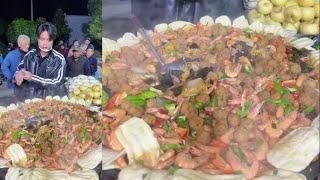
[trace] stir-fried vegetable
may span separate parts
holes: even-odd
[[[86,141],[90,140],[90,135],[87,129],[82,125],[80,127],[81,134],[80,135],[83,140]]]
[[[313,112],[314,110],[312,106],[307,107],[303,112],[306,114],[309,114]]]
[[[271,101],[278,106],[282,106],[284,107],[284,111],[286,114],[290,112],[294,109],[293,106],[293,104],[287,100],[283,98],[279,98],[281,99],[273,100]]]
[[[218,105],[217,97],[214,95],[210,98],[209,106],[213,107],[217,107]]]
[[[241,118],[245,118],[247,115],[252,105],[252,102],[250,101],[246,101],[248,102],[245,102],[244,106],[240,107],[242,108],[237,112],[237,115]]]
[[[188,128],[189,127],[188,122],[185,116],[179,116],[176,121],[176,122],[179,127]]]
[[[20,139],[22,136],[29,136],[30,134],[28,131],[24,130],[20,130],[16,131],[12,133],[11,132],[11,137],[16,140]]]
[[[175,108],[175,104],[171,103],[169,103],[165,105],[165,108],[168,110],[169,114],[169,115],[173,115]]]
[[[199,102],[194,102],[194,105],[196,109],[200,110],[204,108],[205,106],[203,103]]]
[[[249,28],[245,28],[243,31],[246,36],[250,38],[254,32],[253,30]]]
[[[145,91],[135,96],[127,96],[125,99],[132,104],[138,106],[143,106],[145,105],[147,100],[150,99],[156,98],[157,97],[157,93],[153,91],[149,90]]]
[[[166,143],[162,146],[162,150],[166,151],[169,150],[178,150],[184,147],[180,144],[176,144]]]

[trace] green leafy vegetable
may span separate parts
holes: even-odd
[[[90,139],[90,135],[88,131],[85,127],[81,125],[80,127],[81,135],[80,133],[81,138],[85,141],[88,141]]]
[[[14,139],[18,140],[19,139],[23,136],[28,136],[31,135],[27,132],[29,131],[24,130],[20,130],[16,131],[12,133],[11,132],[11,137]]]
[[[307,107],[303,112],[306,114],[309,114],[314,111],[314,110],[312,106]],[[1,138],[0,137],[0,139],[1,139]]]
[[[248,28],[244,29],[243,31],[247,37],[251,37],[251,36],[254,32],[252,29]]]
[[[284,88],[282,87],[279,79],[277,79],[274,83],[274,87],[276,91],[276,92],[280,93],[282,95],[286,94],[290,92],[287,88]]]
[[[210,103],[208,104],[212,107],[217,107],[218,105],[217,97],[214,95],[210,98]]]
[[[231,146],[231,147],[236,156],[240,159],[241,162],[245,162],[246,161],[245,156],[243,152],[238,146],[234,145]]]
[[[169,170],[168,168],[169,173],[173,174],[177,172],[178,169],[179,171],[180,167],[176,165],[172,165],[174,166],[170,166]]]
[[[157,93],[153,91],[149,90],[145,91],[135,96],[127,96],[125,99],[132,104],[138,106],[143,106],[145,105],[147,100],[150,99],[156,98],[157,97]]]
[[[171,150],[178,150],[182,148],[183,146],[181,144],[177,144],[165,143],[162,148],[164,151]]]
[[[320,50],[320,43],[319,43],[314,46],[316,50]]]
[[[138,97],[139,97],[144,100],[152,99],[157,97],[157,93],[153,91],[149,90],[148,90],[146,91],[145,91],[138,95]]]
[[[188,128],[189,124],[188,126],[188,121],[187,121],[185,116],[179,116],[176,121],[176,122],[179,127]]]
[[[175,108],[175,104],[171,103],[167,104],[166,103],[165,108],[168,110],[169,114],[169,115],[173,115]]]
[[[294,109],[293,104],[291,103],[287,100],[283,98],[281,98],[277,100],[271,100],[271,102],[272,102],[278,106],[283,106],[284,108],[285,115],[286,114],[290,112]]]
[[[196,109],[200,110],[204,108],[204,104],[200,102],[195,102],[194,105]]]
[[[252,103],[251,101],[246,101],[248,102],[245,102],[244,106],[240,107],[242,108],[237,112],[237,115],[241,118],[245,118],[247,115],[250,109],[251,109]]]
[[[137,106],[144,106],[146,102],[146,101],[142,99],[138,96],[126,96],[125,99],[130,103]]]

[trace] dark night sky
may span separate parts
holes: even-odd
[[[87,4],[88,0],[33,0],[34,14],[34,19],[37,19],[39,17],[44,17],[48,20],[50,21],[53,16],[56,9],[61,8],[66,14],[83,15],[87,15],[88,13],[87,8]],[[8,22],[12,21],[13,19],[20,18],[30,19],[30,0],[1,0],[1,5],[0,18],[3,19]]]

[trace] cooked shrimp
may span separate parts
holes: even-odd
[[[257,160],[253,160],[253,162],[249,167],[246,163],[242,163],[239,159],[234,153],[230,148],[227,152],[227,155],[228,163],[229,161],[234,171],[239,170],[249,179],[251,179],[257,175],[259,168],[259,161]]]
[[[197,168],[198,167],[203,164],[209,160],[209,156],[205,153],[201,154],[201,156],[193,158],[192,158],[191,154],[190,154],[188,149],[185,150],[177,154],[175,161],[175,164],[182,168],[191,169]]]
[[[279,118],[283,117],[284,113],[284,107],[283,106],[279,106],[277,109],[276,113],[276,117]]]
[[[286,116],[288,117],[283,118],[285,119],[279,122],[279,129],[280,127],[283,131],[284,130],[288,129],[295,120],[296,120],[298,113],[297,111],[294,111],[290,113]]]
[[[283,134],[283,130],[281,128],[277,127],[274,126],[279,126],[276,123],[272,124],[273,123],[269,123],[265,129],[266,134],[271,138],[278,138]]]
[[[162,155],[159,157],[159,161],[162,162],[167,160],[175,155],[175,151],[173,150],[169,150],[167,151]]]
[[[263,105],[265,101],[263,101],[259,103],[254,106],[249,112],[247,116],[249,119],[253,119],[259,114],[260,110]]]
[[[173,164],[175,163],[175,161],[176,157],[171,157],[169,158],[164,161],[159,161],[155,167],[154,165],[154,169],[159,169],[159,170],[167,168]]]

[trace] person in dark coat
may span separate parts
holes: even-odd
[[[84,74],[84,65],[87,60],[86,57],[82,56],[80,51],[81,51],[79,47],[76,47],[71,50],[73,51],[72,56],[67,58],[67,63],[66,76],[69,77],[74,77],[79,75]]]
[[[61,96],[68,94],[64,85],[64,78],[65,74],[66,64],[64,56],[52,48],[55,37],[56,39],[57,31],[54,25],[50,23],[42,23],[37,29],[37,35],[38,47],[29,51],[24,57],[18,67],[17,71],[14,76],[16,87],[15,85],[14,92],[18,99],[22,101],[27,98],[44,98],[49,95],[54,96],[56,95]]]
[[[87,61],[85,62],[84,69],[84,74],[90,76],[94,76],[96,71],[97,71],[97,59],[94,55],[94,46],[91,44],[89,44],[87,49],[86,52]]]

